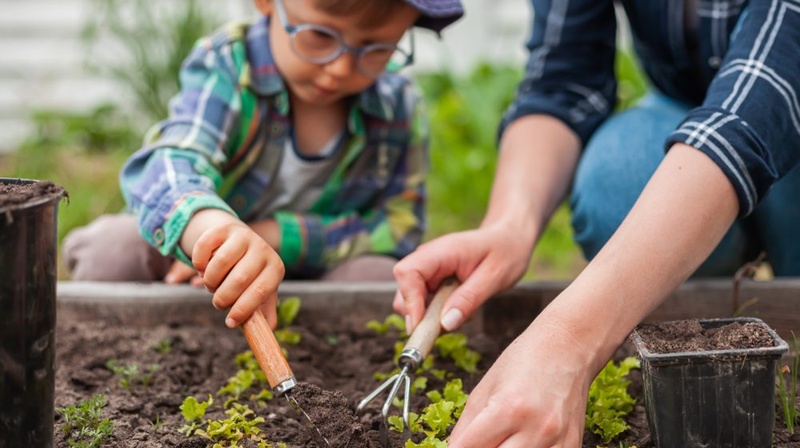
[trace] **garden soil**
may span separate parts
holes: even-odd
[[[238,369],[234,357],[248,349],[245,339],[240,331],[223,327],[166,325],[144,328],[127,326],[94,320],[67,323],[59,320],[57,327],[56,408],[73,405],[98,393],[104,394],[109,402],[101,414],[113,422],[114,433],[103,446],[152,448],[157,447],[199,448],[211,445],[207,440],[196,436],[188,438],[177,431],[185,424],[179,408],[185,397],[191,395],[202,401],[214,394],[216,408],[225,398],[218,398],[216,393]],[[370,405],[361,417],[354,413],[355,404],[380,383],[374,377],[375,372],[390,373],[394,367],[392,358],[399,336],[395,331],[381,337],[365,327],[335,330],[323,321],[304,321],[302,310],[292,329],[301,334],[299,345],[287,347],[289,362],[302,386],[298,394],[299,400],[336,448],[378,448],[379,409],[383,402],[383,395]],[[291,448],[315,446],[310,432],[286,400],[274,398],[262,407],[246,398],[247,392],[240,400],[266,420],[260,427],[270,443],[285,442]],[[641,393],[641,377],[637,369],[631,373],[630,393],[639,401],[628,420],[631,427],[621,438],[606,446],[633,446],[651,448]],[[474,335],[469,338],[471,348],[484,354],[476,374],[454,373],[463,379],[465,390],[471,390],[502,349],[502,344],[484,335]],[[106,366],[108,359],[116,359],[121,365],[158,366],[147,386],[138,384],[126,389]],[[781,420],[776,426],[774,447],[800,447],[800,435],[789,436]],[[67,448],[68,444],[59,428],[64,417],[57,411],[54,428],[57,448]],[[411,411],[419,411],[428,403],[427,398],[421,393],[412,397]],[[586,433],[582,447],[603,446],[594,434]],[[620,359],[634,353],[632,346],[626,342],[614,357]],[[436,367],[459,373],[455,366],[437,357]],[[392,447],[403,447],[402,436],[391,432]],[[440,388],[444,383],[429,376],[428,389]],[[222,411],[217,410],[207,417],[226,418]],[[240,443],[240,447],[255,447],[255,443]],[[399,410],[393,407],[392,413],[399,416]],[[170,347],[159,352],[158,347]]]

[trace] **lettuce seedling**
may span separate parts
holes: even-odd
[[[628,357],[616,365],[613,361],[609,361],[590,386],[585,419],[585,426],[599,436],[604,443],[608,443],[621,433],[628,429],[628,425],[623,418],[633,410],[636,400],[628,394],[627,389],[630,383],[625,378],[632,369],[639,368],[639,361],[634,357]]]
[[[301,304],[299,297],[291,297],[278,302],[277,309],[278,324],[274,334],[277,340],[284,345],[298,345],[301,339],[300,334],[288,328],[294,321],[300,310]]]
[[[461,333],[448,333],[437,338],[435,345],[439,351],[442,357],[449,358],[453,360],[458,367],[468,373],[474,373],[477,369],[477,365],[481,358],[481,354],[473,350],[469,349],[467,336]]]
[[[376,320],[371,320],[367,322],[366,327],[371,330],[375,331],[380,336],[384,336],[393,328],[399,331],[405,335],[406,328],[405,327],[405,323],[402,317],[397,314],[390,314],[385,318],[383,323]]]

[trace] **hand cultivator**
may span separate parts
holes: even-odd
[[[384,448],[389,448],[387,419],[389,411],[402,386],[404,390],[402,415],[404,424],[404,435],[406,439],[410,437],[409,424],[409,406],[411,395],[411,383],[410,374],[414,372],[430,352],[441,330],[440,323],[440,316],[443,305],[446,300],[458,285],[457,280],[451,278],[444,281],[434,296],[429,305],[422,320],[410,336],[401,353],[397,362],[400,372],[392,376],[363,399],[357,406],[357,412],[361,413],[367,405],[385,390],[389,389],[389,394],[381,410],[380,440]]]

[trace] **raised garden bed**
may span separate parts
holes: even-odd
[[[108,401],[100,415],[111,420],[114,430],[103,446],[126,447],[203,447],[210,443],[199,436],[188,437],[178,432],[186,423],[179,409],[185,397],[193,396],[201,401],[213,394],[216,408],[228,397],[216,394],[239,369],[234,359],[248,348],[242,333],[222,326],[223,314],[212,309],[206,292],[189,287],[136,284],[104,284],[63,282],[58,285],[58,313],[56,375],[56,408],[68,407],[101,393]],[[368,320],[381,320],[391,313],[392,283],[328,283],[284,282],[280,297],[299,296],[302,301],[301,311],[291,328],[301,334],[300,344],[288,347],[289,360],[298,380],[321,386],[324,390],[341,392],[336,397],[347,401],[351,407],[379,384],[373,374],[392,372],[397,332],[381,336],[366,327]],[[437,356],[437,366],[462,379],[465,391],[470,391],[525,320],[519,310],[530,310],[528,321],[566,285],[554,283],[524,284],[492,301],[462,329],[469,338],[470,347],[484,355],[475,373],[469,374]],[[310,447],[311,434],[284,399],[272,399],[262,408],[250,396],[259,390],[253,389],[238,398],[265,420],[259,426],[270,443],[285,442],[291,447]],[[586,432],[583,447],[620,446],[651,447],[641,392],[641,376],[635,369],[630,375],[630,393],[639,399],[627,420],[632,428],[610,444],[602,445],[596,435]],[[379,397],[361,418],[345,415],[347,436],[337,440],[356,440],[349,447],[378,447]],[[118,366],[138,365],[141,373],[150,373],[150,365],[156,365],[146,387],[140,381],[126,387],[122,385],[123,374],[114,374],[107,364],[110,359],[118,360]],[[775,447],[800,447],[800,436],[789,436],[781,422],[775,428]],[[55,416],[56,448],[69,446],[59,430],[65,419],[61,412]],[[430,401],[420,392],[412,398],[411,409],[418,412]],[[622,346],[616,358],[621,359],[636,352],[630,344]],[[440,389],[444,382],[429,375],[428,389]],[[403,446],[399,437],[393,436],[393,447]],[[671,300],[683,300],[680,289]],[[254,442],[240,442],[240,446],[257,446]],[[218,409],[212,417],[226,418]],[[681,288],[696,291],[697,285]],[[782,322],[792,322],[784,313]]]

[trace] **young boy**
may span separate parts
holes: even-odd
[[[277,287],[285,273],[289,278],[362,279],[391,279],[392,264],[418,246],[424,230],[424,181],[427,164],[427,125],[422,114],[422,103],[409,80],[386,71],[412,63],[413,48],[398,48],[401,37],[415,24],[438,32],[464,14],[459,0],[254,0],[263,17],[255,23],[230,27],[200,41],[184,64],[181,74],[182,91],[172,100],[170,117],[153,128],[145,145],[122,167],[121,186],[130,210],[139,218],[128,215],[105,216],[67,236],[62,251],[75,280],[131,281],[164,279],[170,284],[192,279],[214,293],[213,305],[220,309],[231,308],[225,324],[237,326],[263,303],[274,306]]]

